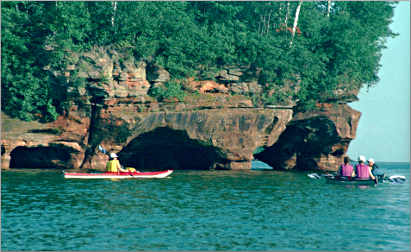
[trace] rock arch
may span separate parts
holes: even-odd
[[[319,116],[319,117],[298,121],[294,121],[290,123],[274,145],[266,148],[262,151],[254,155],[255,158],[268,164],[274,169],[287,170],[293,169],[302,170],[336,170],[338,165],[341,161],[348,148],[348,145],[351,139],[345,139],[339,134],[335,123],[327,117]]]
[[[166,127],[160,127],[138,136],[128,143],[119,153],[119,158],[121,163],[126,166],[135,167],[140,170],[163,170],[167,169],[180,170],[207,170],[219,168],[218,164],[224,163],[225,157],[222,151],[218,148],[213,146],[209,143],[197,140],[190,139],[187,133],[182,130],[176,130]]]
[[[141,147],[154,148],[152,152],[162,156],[172,155],[175,151],[168,152],[164,150],[173,150],[171,147],[167,148],[167,137],[163,139],[156,139],[161,135],[168,136],[169,133],[173,143],[173,148],[179,148],[183,150],[193,150],[193,160],[202,160],[204,154],[194,157],[198,153],[207,153],[207,159],[202,161],[207,165],[191,169],[251,169],[252,153],[257,146],[265,146],[272,145],[284,129],[291,118],[292,109],[265,109],[261,108],[247,109],[238,108],[222,109],[206,109],[191,111],[168,112],[164,111],[144,113],[137,113],[129,107],[122,107],[121,113],[112,107],[108,107],[102,110],[95,132],[99,132],[100,137],[90,141],[95,143],[92,149],[99,144],[109,151],[123,154],[125,159],[119,158],[126,166],[139,167],[146,169],[158,169],[154,166],[166,167],[158,163],[152,163],[149,168],[146,160],[140,155],[150,156],[151,154]],[[91,149],[89,159],[82,168],[99,167],[105,167],[106,157],[99,155],[94,155]],[[183,167],[187,169],[188,165],[179,159],[176,164],[169,163],[168,167]],[[155,139],[158,144],[152,144],[149,139]],[[199,162],[191,162],[194,168]],[[152,132],[163,133],[157,136]],[[173,161],[179,158],[170,157]],[[126,136],[120,132],[127,132]],[[154,158],[147,158],[154,161]]]

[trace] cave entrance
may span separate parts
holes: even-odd
[[[67,166],[71,159],[71,155],[72,149],[64,146],[37,147],[33,147],[19,146],[11,151],[10,156],[10,168],[43,168],[64,169],[69,167]]]
[[[263,161],[262,161],[255,157],[257,156],[258,158],[258,154],[264,151],[265,151],[265,147],[261,146],[259,146],[254,150],[253,155],[254,159],[252,161],[252,170],[273,170],[273,168],[268,164]]]
[[[292,169],[297,168],[297,156],[306,148],[306,144],[304,140],[308,133],[303,129],[293,126],[287,126],[284,132],[280,135],[278,140],[274,145],[261,149],[258,153],[254,153],[254,158],[258,160],[268,164],[276,170],[288,170]]]
[[[271,165],[274,169],[285,170],[295,169],[296,170],[313,170],[318,169],[318,164],[321,157],[335,157],[335,159],[341,159],[348,145],[347,141],[339,139],[334,123],[322,116],[317,118],[304,120],[287,126],[284,132],[279,137],[276,143],[272,146],[267,147],[258,153],[254,154],[255,158]]]
[[[224,156],[219,149],[208,144],[200,141],[190,139],[185,131],[175,130],[166,127],[162,127],[141,135],[132,140],[119,154],[120,162],[125,166],[135,167],[139,170],[164,170],[168,169],[179,170],[206,170],[215,169],[217,163],[221,163],[224,159]]]

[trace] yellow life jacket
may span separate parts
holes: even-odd
[[[119,160],[115,159],[114,159],[112,160],[111,160],[107,163],[106,168],[108,172],[119,172],[120,163]]]

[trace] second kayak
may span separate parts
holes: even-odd
[[[332,176],[325,176],[327,182],[332,183],[344,184],[357,185],[372,185],[377,184],[377,181],[370,179],[361,179],[348,177]]]

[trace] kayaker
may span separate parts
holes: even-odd
[[[375,162],[373,158],[369,158],[368,161],[368,166],[371,167],[371,171],[374,177],[375,177],[379,180],[377,181],[382,181],[384,179],[384,175],[385,176],[383,171],[381,171]]]
[[[372,173],[371,169],[372,168],[365,164],[366,159],[365,157],[361,155],[358,159],[358,164],[356,165],[355,172],[357,176],[357,178],[362,179],[368,179],[371,177],[372,180],[375,180],[375,178]]]
[[[341,164],[341,165],[338,171],[338,175],[344,177],[353,177],[355,176],[355,172],[352,165],[350,163],[350,158],[347,156],[345,156],[344,159],[344,164]]]
[[[119,162],[117,154],[113,153],[110,153],[110,159],[107,163],[106,168],[108,172],[128,172],[128,171],[123,169],[121,166],[120,162]]]

